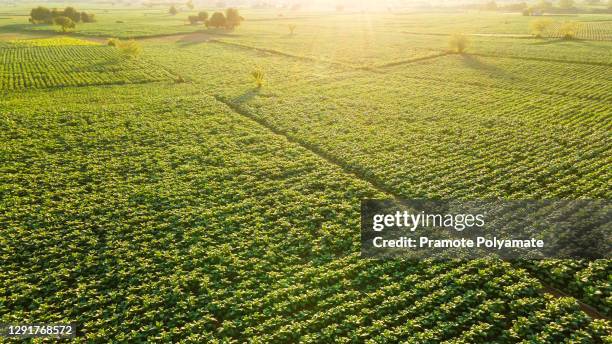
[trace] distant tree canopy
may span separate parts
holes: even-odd
[[[172,15],[176,15],[178,12],[177,8],[173,5],[169,8],[169,9],[168,13]]]
[[[186,5],[188,9],[192,10],[194,9],[194,5],[192,1],[193,0],[188,0],[190,1],[187,1]]]
[[[225,14],[226,22],[226,28],[230,29],[234,29],[236,27],[240,26],[241,22],[245,19],[239,14],[238,9],[234,8],[228,8],[226,11],[226,16]]]
[[[80,22],[86,23],[90,23],[95,21],[94,14],[83,12],[78,12],[75,8],[71,7],[67,7],[63,10],[58,10],[56,9],[50,10],[47,8],[40,6],[31,10],[30,15],[29,22],[36,24],[55,24],[55,18],[61,17],[65,17],[70,19],[74,24]]]
[[[198,14],[198,17],[200,21],[205,22],[208,18],[209,17],[208,12],[204,11],[200,11]]]
[[[226,18],[223,13],[219,12],[215,12],[207,23],[207,26],[210,26],[215,28],[224,27],[226,26]]]
[[[560,0],[559,3],[560,8],[567,9],[572,8],[574,4],[573,0]]]
[[[53,21],[55,25],[57,25],[61,27],[63,32],[65,32],[69,29],[71,29],[75,27],[75,23],[71,18],[64,16],[57,16],[59,17],[55,17]]]

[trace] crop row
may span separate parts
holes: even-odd
[[[19,90],[27,88],[39,88],[63,86],[75,86],[126,83],[138,83],[148,81],[168,80],[170,77],[169,73],[142,60],[128,59],[120,55],[115,48],[104,46],[42,46],[30,47],[14,46],[7,49],[0,50],[0,90]]]
[[[567,65],[578,73],[570,78],[562,76],[557,63],[451,56],[396,68],[388,73],[342,72],[319,74],[317,67],[307,63],[289,63],[276,55],[265,58],[244,51],[239,57],[236,50],[218,46],[199,48],[182,50],[167,64],[172,68],[195,75],[198,82],[248,116],[258,120],[313,149],[324,153],[348,170],[402,197],[483,198],[610,198],[610,191],[605,187],[610,177],[610,147],[607,133],[612,129],[609,115],[612,110],[606,94],[599,85],[606,83],[605,68],[588,65]],[[224,83],[217,82],[212,71],[189,63],[198,53],[216,56],[210,60],[215,69],[229,70],[225,64],[236,66],[226,76]],[[249,92],[249,65],[255,64],[254,59],[267,72],[268,84],[257,93]],[[601,273],[571,294],[583,299],[582,295],[592,293],[589,285],[610,284]],[[590,297],[589,305],[606,308],[605,294],[602,298]],[[234,60],[251,61],[237,68]],[[557,77],[566,82],[552,82]],[[602,263],[609,271],[609,262]],[[457,82],[444,82],[444,78]]]
[[[612,41],[612,23],[608,21],[603,21],[599,22],[595,21],[596,22],[581,22],[577,25],[576,38],[589,40]],[[561,38],[560,29],[563,24],[562,22],[556,22],[547,29],[545,33],[546,37],[557,38]]]
[[[346,174],[332,164],[230,110],[188,83],[172,88],[162,85],[86,88],[12,94],[0,104],[0,108],[11,115],[1,120],[2,148],[0,222],[6,233],[0,240],[2,258],[0,288],[5,301],[0,309],[1,323],[30,319],[43,322],[72,321],[82,324],[84,336],[78,342],[138,341],[183,342],[222,342],[239,341],[286,342],[292,338],[312,343],[335,337],[343,342],[400,338],[415,342],[493,337],[506,332],[509,343],[534,337],[565,317],[581,321],[563,324],[563,333],[574,335],[581,333],[600,341],[605,335],[590,328],[595,324],[577,309],[540,296],[540,285],[523,271],[495,261],[449,262],[372,261],[359,259],[359,199],[385,196],[366,183]],[[105,108],[100,110],[96,101],[105,99]],[[41,107],[27,106],[33,101]]]

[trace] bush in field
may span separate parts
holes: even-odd
[[[192,1],[193,0],[188,0],[190,1],[187,1],[186,5],[188,9],[192,10],[194,9],[194,5]]]
[[[257,70],[252,71],[251,75],[253,78],[257,87],[260,88],[263,86],[265,75],[264,71],[260,69],[255,69]]]
[[[120,41],[119,39],[115,38],[111,38],[107,41],[107,45],[110,46],[118,47],[117,46],[119,45]]]
[[[59,26],[62,28],[62,32],[66,32],[69,29],[75,28],[75,23],[69,18],[64,16],[54,17],[54,24]]]
[[[560,0],[559,3],[559,7],[563,9],[567,9],[572,8],[574,4],[573,0]]]
[[[538,20],[533,20],[530,24],[530,28],[533,35],[538,38],[542,37],[547,28],[553,23],[550,19],[536,19]]]
[[[225,14],[226,22],[226,28],[230,29],[234,29],[235,27],[239,26],[244,19],[239,13],[237,8],[228,8],[226,11],[226,16]]]
[[[116,38],[112,38],[108,40],[107,45],[116,47],[120,52],[120,53],[129,58],[136,58],[142,53],[142,48],[139,43],[133,40],[126,41],[122,41]]]
[[[198,17],[200,21],[205,22],[208,18],[209,17],[208,12],[204,11],[202,11],[198,13]]]
[[[219,12],[215,12],[212,16],[207,22],[207,26],[209,26],[217,28],[226,26],[226,19],[223,13]]]
[[[136,58],[141,54],[142,50],[142,48],[139,43],[133,40],[128,40],[130,41],[120,41],[118,48],[122,54],[129,58]]]
[[[81,11],[80,16],[81,22],[86,23],[91,23],[95,22],[95,15],[90,13],[82,12]]]
[[[290,33],[290,35],[293,35],[296,28],[296,25],[295,24],[292,24],[288,25],[288,26]]]
[[[558,31],[559,35],[564,39],[568,40],[575,39],[580,25],[576,22],[570,21],[571,22],[566,22],[561,25]]]
[[[176,15],[178,12],[178,11],[174,5],[172,5],[169,9],[168,13],[172,15]]]
[[[450,49],[452,52],[459,53],[464,53],[467,48],[469,44],[469,40],[468,39],[465,35],[461,34],[453,34],[450,38],[449,43]]]
[[[532,12],[532,9],[530,8],[526,8],[522,10],[522,15],[525,16],[531,16]]]

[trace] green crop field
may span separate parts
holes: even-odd
[[[64,9],[68,3],[0,3],[0,324],[78,324],[75,342],[84,343],[532,343],[612,343],[612,263],[611,259],[476,260],[380,260],[360,258],[360,202],[364,199],[610,199],[612,195],[612,15],[599,11],[526,16],[508,11],[482,11],[461,7],[358,10],[353,8],[238,8],[245,20],[233,30],[189,24],[187,17],[202,11],[224,11],[196,2],[193,10],[177,3],[178,15],[169,14],[169,5],[83,1],[69,5],[96,15],[96,23],[80,23],[63,33],[58,25],[28,22],[31,9],[39,5]],[[464,53],[457,53],[449,43],[457,34],[468,43]],[[532,31],[532,22],[545,18],[549,25],[538,38]],[[561,27],[570,20],[578,30],[571,39],[564,38]]]

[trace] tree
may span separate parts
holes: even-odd
[[[290,33],[290,35],[293,35],[296,28],[296,25],[294,24],[289,24],[288,26]]]
[[[80,14],[81,22],[86,23],[90,23],[95,22],[95,15],[90,13],[89,14],[85,12],[81,12]]]
[[[81,16],[81,15],[75,8],[71,7],[66,7],[63,12],[63,16],[70,18],[73,22],[77,23],[80,22]]]
[[[45,23],[49,24],[52,23],[52,18],[51,11],[47,8],[40,6],[31,10],[30,15],[30,22],[35,23],[33,24]]]
[[[560,27],[558,31],[560,36],[564,39],[569,40],[576,38],[580,25],[578,22],[570,21],[563,23]]]
[[[205,20],[207,20],[209,16],[207,12],[206,11],[202,11],[198,13],[198,17],[200,21],[205,22],[207,21]]]
[[[226,19],[223,13],[219,12],[215,12],[207,23],[208,23],[209,26],[217,28],[221,27],[226,26]]]
[[[63,16],[59,16],[55,18],[54,19],[54,24],[60,26],[61,26],[63,32],[65,32],[69,29],[71,29],[75,27],[75,23],[70,18]]]
[[[186,4],[187,8],[190,8],[188,9],[192,10],[194,9],[194,5],[192,1],[193,0],[188,0]]]
[[[226,11],[226,27],[229,29],[233,29],[238,26],[240,25],[240,24],[244,19],[245,18],[241,17],[237,9],[235,8],[228,8]]]
[[[465,35],[461,34],[454,34],[450,36],[449,44],[451,51],[458,53],[464,53],[467,48],[469,41],[467,37]]]
[[[560,8],[567,9],[572,8],[573,6],[573,0],[560,0],[559,3]]]
[[[542,37],[546,30],[552,23],[553,22],[549,19],[536,19],[538,20],[534,20],[529,24],[533,35],[538,38]]]
[[[179,12],[178,11],[174,5],[172,5],[169,10],[169,14],[174,15],[175,15]]]
[[[142,48],[139,43],[133,40],[125,41],[120,40],[115,38],[110,38],[107,45],[116,47],[120,52],[123,55],[128,58],[135,58],[139,56],[142,52]]]

